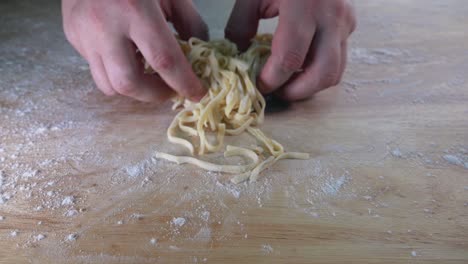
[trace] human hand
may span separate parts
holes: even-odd
[[[241,49],[245,49],[250,45],[250,41],[256,34],[260,19],[279,16],[279,22],[272,41],[272,53],[261,72],[258,81],[260,91],[265,94],[274,92],[282,98],[290,101],[305,99],[319,91],[339,83],[346,65],[347,55],[347,39],[356,27],[356,20],[353,8],[350,1],[344,0],[237,0],[225,30],[226,37],[237,44]]]
[[[62,0],[62,7],[64,30],[67,38],[77,51],[88,61],[93,78],[99,89],[107,95],[121,94],[143,101],[161,101],[171,96],[173,91],[192,100],[200,100],[206,92],[192,70],[166,20],[171,21],[182,39],[187,39],[193,36],[203,39],[208,39],[208,28],[196,10],[191,0],[130,0],[124,1],[98,0]],[[137,48],[158,75],[149,75],[144,73],[141,55],[136,53]]]

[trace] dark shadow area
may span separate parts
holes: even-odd
[[[270,94],[265,96],[266,103],[266,107],[265,112],[268,113],[276,113],[285,111],[289,109],[291,105],[290,103],[286,101],[281,99],[273,94]]]

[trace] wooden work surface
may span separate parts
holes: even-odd
[[[311,153],[309,161],[282,161],[270,168],[256,184],[231,185],[227,175],[206,172],[191,166],[180,166],[152,159],[154,150],[180,153],[180,149],[167,143],[165,131],[173,116],[169,103],[158,106],[138,103],[127,99],[105,97],[95,89],[86,64],[65,41],[61,28],[59,1],[0,1],[0,168],[4,175],[0,181],[0,257],[0,263],[468,263],[468,6],[465,1],[356,1],[359,25],[350,43],[348,68],[342,84],[321,93],[311,100],[295,104],[285,111],[268,114],[263,129],[290,150]],[[231,1],[197,1],[214,34],[219,36]],[[69,234],[76,234],[76,240],[69,239]]]

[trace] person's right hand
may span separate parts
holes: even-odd
[[[64,30],[67,38],[77,51],[88,61],[93,78],[99,89],[107,95],[113,95],[117,93],[147,102],[164,100],[171,96],[174,91],[183,96],[196,101],[202,98],[206,91],[202,86],[180,48],[175,37],[166,20],[171,21],[182,39],[187,39],[193,36],[203,39],[208,39],[208,28],[196,10],[191,0],[128,0],[124,1],[102,0],[62,0],[62,7]],[[138,49],[151,66],[159,75],[153,75],[144,74],[143,65],[136,51]]]

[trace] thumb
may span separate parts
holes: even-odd
[[[172,1],[171,11],[171,17],[169,18],[173,24],[175,29],[183,40],[187,40],[191,37],[196,37],[203,40],[208,40],[209,36],[208,27],[201,17],[192,1]]]
[[[234,6],[227,24],[225,30],[225,37],[235,43],[239,48],[242,52],[250,46],[250,42],[252,38],[256,35],[259,23],[260,16],[259,15],[259,9],[260,1],[244,0],[237,0]]]

